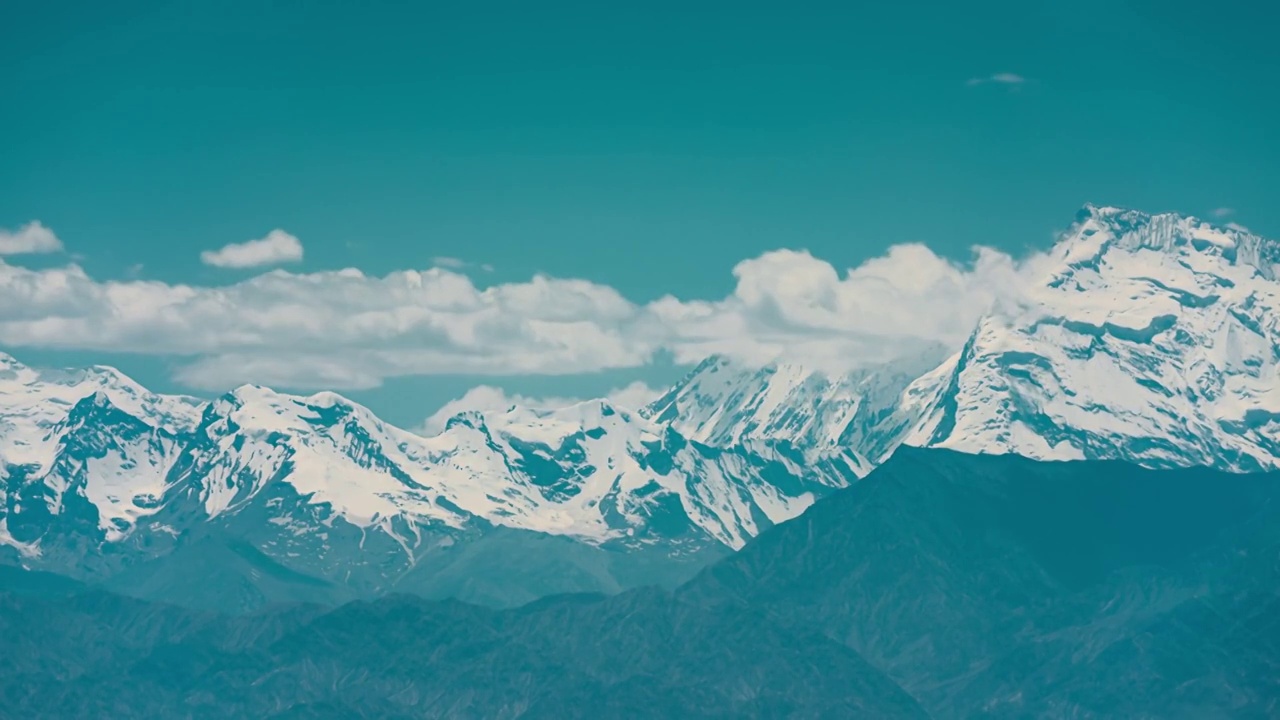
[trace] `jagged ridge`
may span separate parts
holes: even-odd
[[[695,554],[712,545],[736,548],[763,529],[795,516],[828,490],[845,484],[854,476],[838,462],[816,464],[709,446],[602,400],[548,412],[465,413],[453,418],[438,436],[423,437],[385,423],[363,407],[331,392],[302,398],[248,385],[202,405],[152,394],[115,371],[69,375],[66,382],[46,383],[43,375],[5,357],[8,381],[0,398],[6,423],[0,457],[11,458],[0,498],[0,541],[19,550],[29,564],[75,574],[112,572],[130,563],[129,551],[144,559],[170,552],[194,533],[221,532],[246,539],[276,560],[328,578],[344,578],[354,566],[382,576],[407,573],[432,551],[498,527],[568,537],[589,544],[622,548],[661,547],[674,554]]]

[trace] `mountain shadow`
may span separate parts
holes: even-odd
[[[739,553],[704,572],[680,591],[680,599],[709,608],[748,607],[788,627],[816,631],[857,651],[919,699],[934,717],[1009,716],[1276,717],[1280,704],[1280,474],[1228,474],[1204,469],[1154,471],[1116,462],[1038,462],[1012,456],[986,456],[904,448],[862,482],[819,503],[798,519],[766,532]]]

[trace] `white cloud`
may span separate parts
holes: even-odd
[[[1015,73],[1003,72],[984,77],[974,77],[969,79],[966,84],[970,86],[980,85],[990,83],[1014,86],[1018,86],[1026,83],[1028,79]]]
[[[515,407],[537,410],[546,410],[567,407],[581,401],[580,399],[561,397],[550,397],[538,398],[517,394],[508,394],[502,388],[488,385],[480,385],[470,389],[462,396],[446,403],[424,421],[418,431],[426,435],[435,435],[444,429],[448,420],[462,412],[478,412],[486,415],[503,413]]]
[[[1232,222],[1228,222],[1226,225],[1227,228],[1241,232],[1250,233],[1249,228],[1238,223]]]
[[[843,272],[804,251],[780,250],[742,261],[734,269],[735,291],[719,300],[685,300],[668,296],[647,304],[633,303],[611,287],[587,281],[542,277],[479,288],[463,274],[440,268],[370,277],[355,269],[310,273],[272,270],[228,286],[204,287],[138,279],[99,282],[75,264],[36,271],[0,262],[0,346],[128,352],[171,357],[177,379],[192,388],[220,391],[249,381],[289,389],[353,389],[375,387],[388,377],[440,374],[501,375],[568,374],[643,366],[661,351],[686,364],[720,352],[754,363],[784,358],[836,370],[889,359],[920,343],[961,344],[977,318],[1002,297],[1015,296],[1030,265],[994,250],[977,248],[972,261],[961,265],[939,257],[923,245],[909,243]]]
[[[298,238],[280,229],[274,229],[263,238],[239,243],[231,243],[215,251],[203,251],[200,256],[202,262],[207,265],[223,268],[250,268],[299,261],[303,258],[303,247]]]
[[[952,345],[961,344],[979,316],[999,300],[1020,297],[1025,265],[998,251],[976,247],[973,262],[964,267],[942,258],[920,243],[893,246],[884,254],[840,275],[833,266],[804,252],[777,250],[740,263],[733,271],[739,282],[733,294],[721,302],[681,302],[668,298],[655,302],[651,309],[670,336],[665,345],[681,363],[695,362],[711,354],[722,353],[760,364],[782,357],[833,370],[889,360],[912,347],[937,342]]]
[[[466,276],[440,269],[395,272],[379,279],[353,269],[299,275],[276,269],[226,287],[202,287],[141,280],[98,282],[76,265],[37,271],[0,263],[0,345],[118,351],[187,357],[190,361],[178,369],[179,378],[196,388],[217,389],[249,381],[296,389],[312,387],[354,388],[376,386],[384,377],[444,373],[499,374],[563,374],[642,365],[657,346],[644,333],[645,313],[611,288],[579,280],[556,280],[543,277],[479,290]]]
[[[0,228],[0,257],[12,255],[29,254],[44,254],[60,252],[64,249],[62,243],[51,230],[38,221],[32,221],[13,231]]]
[[[534,397],[518,394],[509,394],[501,388],[487,385],[480,385],[470,389],[461,397],[447,402],[423,422],[418,431],[426,435],[434,435],[444,429],[448,420],[462,412],[478,412],[485,415],[492,415],[504,413],[514,408],[533,410],[553,410],[567,407],[583,402],[586,398],[554,397]],[[636,410],[658,398],[661,392],[640,381],[636,381],[624,387],[612,390],[604,396],[619,407]]]
[[[452,270],[474,269],[478,269],[485,272],[491,272],[495,269],[493,265],[486,263],[476,263],[450,256],[435,256],[431,260],[433,266]]]
[[[1212,214],[1218,218],[1224,218],[1232,216],[1236,212],[1234,208],[1226,207],[1221,207],[1213,209]]]
[[[620,407],[632,410],[637,410],[657,400],[666,389],[656,389],[641,381],[635,381],[626,386],[612,390],[605,395],[612,403]]]

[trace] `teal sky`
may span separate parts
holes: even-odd
[[[0,18],[0,227],[13,229],[36,218],[53,229],[90,275],[102,280],[132,276],[199,285],[233,283],[254,273],[205,267],[198,253],[284,228],[304,242],[307,256],[295,272],[356,267],[369,274],[429,266],[438,255],[466,260],[477,285],[525,280],[536,272],[609,284],[631,300],[720,298],[733,289],[735,263],[776,248],[803,248],[841,268],[853,266],[895,244],[919,240],[944,256],[965,260],[976,243],[1016,253],[1047,245],[1084,201],[1204,215],[1229,206],[1232,219],[1264,235],[1280,236],[1280,45],[1274,41],[1280,12],[1256,1],[918,3],[677,3],[123,2],[9,3]],[[380,389],[350,393],[396,421],[410,423],[478,379],[454,376],[395,380]],[[589,376],[486,379],[522,393],[598,393],[636,376],[660,384],[679,370],[661,362],[654,368]],[[156,389],[174,389],[162,357],[25,349],[13,352],[29,362],[113,362]],[[1024,83],[967,82],[999,73],[1017,74]],[[12,259],[34,268],[48,258]]]

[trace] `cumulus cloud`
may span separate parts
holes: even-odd
[[[991,83],[1012,86],[1017,86],[1025,84],[1028,80],[1024,77],[1015,73],[1003,72],[984,77],[974,77],[969,79],[966,84],[970,86],[974,86]]]
[[[555,397],[535,397],[519,394],[508,394],[503,388],[487,385],[480,385],[470,389],[462,396],[446,403],[423,422],[417,431],[426,435],[434,435],[443,430],[449,419],[463,412],[477,412],[487,415],[501,414],[516,408],[532,410],[553,410],[567,407],[583,402],[587,398]],[[624,387],[615,389],[606,394],[606,398],[619,407],[636,410],[656,399],[662,393],[639,380]]]
[[[695,362],[711,354],[727,354],[756,364],[784,358],[837,371],[861,364],[887,361],[915,347],[939,343],[951,345],[962,343],[976,320],[997,301],[1018,298],[1025,283],[1027,265],[1001,252],[977,247],[972,263],[961,266],[938,256],[923,244],[903,244],[840,275],[833,266],[804,252],[777,250],[740,263],[733,271],[738,281],[733,295],[719,302],[681,302],[669,297],[654,303],[651,310],[671,337],[666,346],[683,363]]]
[[[326,387],[351,389],[376,386],[384,377],[444,373],[499,374],[564,374],[642,365],[656,347],[644,328],[645,313],[611,288],[584,281],[545,278],[478,289],[466,276],[441,269],[395,272],[383,277],[369,277],[354,269],[298,275],[277,269],[226,287],[202,287],[143,280],[99,282],[74,265],[38,271],[0,263],[0,345],[119,351],[190,358],[178,370],[179,378],[193,387],[212,390],[251,381],[291,388]]]
[[[242,269],[300,261],[303,257],[303,247],[298,238],[280,229],[275,229],[262,238],[239,243],[231,243],[215,251],[203,251],[200,256],[202,263],[215,267]]]
[[[651,403],[659,398],[666,390],[652,387],[642,381],[635,381],[626,386],[612,390],[605,396],[614,404],[625,409],[637,410]]]
[[[138,278],[116,281],[98,281],[76,265],[36,270],[0,263],[0,346],[129,352],[170,358],[177,379],[191,388],[218,391],[250,381],[293,390],[371,388],[389,377],[441,374],[491,375],[568,374],[643,366],[661,352],[689,364],[717,352],[749,362],[792,360],[835,371],[888,360],[923,344],[960,345],[978,317],[1003,298],[1016,296],[1033,265],[993,250],[977,248],[971,261],[959,264],[940,257],[923,245],[907,243],[844,272],[804,251],[780,250],[742,261],[732,270],[737,285],[727,297],[702,301],[667,296],[649,303],[634,303],[609,286],[582,280],[543,277],[479,288],[465,275],[441,267],[371,277],[355,269],[308,273],[272,270],[224,287],[185,285]]]
[[[0,257],[5,256],[27,254],[44,254],[60,252],[64,249],[62,243],[51,230],[38,221],[32,221],[15,230],[0,228]]]

